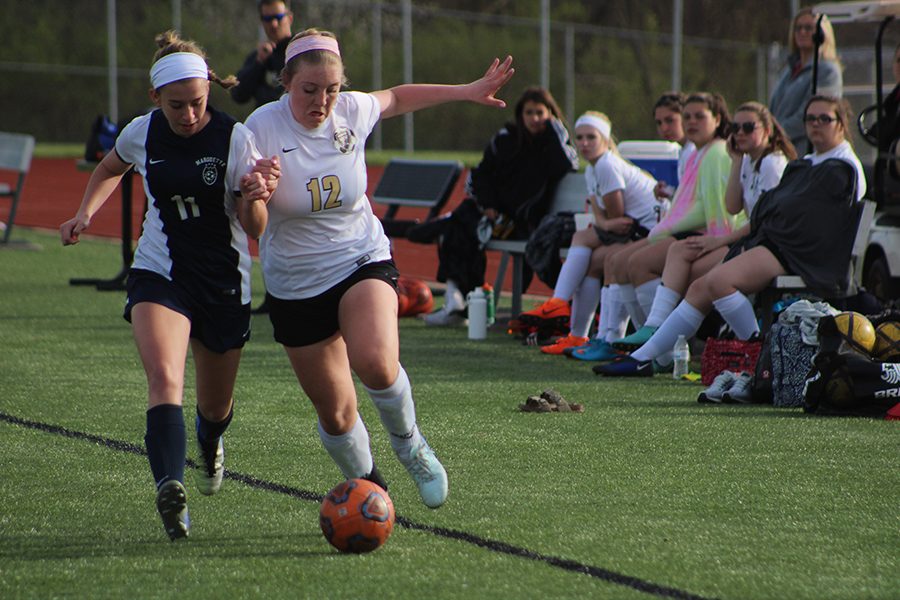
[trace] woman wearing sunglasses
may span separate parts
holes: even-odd
[[[747,102],[740,106],[734,116],[726,146],[732,164],[725,195],[725,204],[729,213],[750,215],[757,201],[762,193],[777,186],[788,161],[797,158],[796,151],[784,131],[765,106],[757,102]],[[749,223],[727,234],[719,236],[704,235],[690,237],[672,244],[669,248],[662,276],[662,284],[657,288],[651,308],[644,326],[634,334],[612,343],[617,349],[635,350],[648,340],[681,300],[690,283],[706,273],[722,261],[729,252],[736,254],[741,251],[741,244],[736,243],[751,231]]]
[[[750,239],[742,240],[743,252],[718,265],[690,285],[685,297],[648,341],[630,356],[594,368],[595,373],[612,376],[652,376],[652,360],[671,350],[679,335],[689,338],[695,334],[706,315],[715,307],[739,339],[746,340],[757,334],[759,329],[753,306],[746,295],[764,290],[775,277],[789,273],[801,276],[809,288],[835,293],[844,289],[858,212],[854,204],[865,195],[866,185],[862,167],[849,142],[847,131],[849,115],[845,102],[837,98],[816,95],[806,104],[804,121],[814,152],[786,168],[780,184],[760,199],[752,215]]]

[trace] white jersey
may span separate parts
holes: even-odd
[[[172,132],[162,111],[158,109],[132,120],[116,139],[115,151],[124,162],[133,164],[136,172],[143,176],[143,185],[148,204],[132,267],[154,272],[189,289],[203,301],[229,304],[250,302],[250,258],[247,236],[237,218],[235,191],[239,190],[240,177],[250,171],[261,154],[256,149],[251,131],[227,115],[208,107],[210,122],[199,132],[186,139]]]
[[[857,175],[857,201],[861,200],[864,196],[867,188],[865,174],[862,166],[858,158],[849,142],[845,140],[834,148],[824,153],[814,153],[806,155],[804,158],[810,160],[812,165],[816,165],[828,159],[833,158],[843,160],[849,163],[855,168]]]
[[[745,214],[750,215],[760,196],[766,191],[775,187],[780,183],[781,177],[788,161],[784,154],[780,152],[773,152],[763,157],[758,170],[756,169],[750,156],[743,154],[740,171],[740,179],[743,196]]]
[[[585,171],[585,176],[588,193],[594,196],[599,207],[605,211],[603,196],[616,191],[622,192],[625,215],[632,218],[640,225],[650,230],[657,222],[655,209],[657,205],[654,194],[656,182],[647,172],[628,162],[612,151],[607,151],[592,165],[588,165]]]
[[[677,171],[679,179],[679,183],[683,179],[688,160],[694,151],[696,151],[696,147],[694,143],[690,141],[686,141],[686,142],[679,152]]]
[[[308,298],[319,295],[345,279],[365,263],[391,259],[390,243],[365,194],[367,183],[364,143],[381,116],[381,107],[375,95],[357,92],[341,92],[327,120],[316,129],[305,129],[292,117],[289,95],[259,108],[247,118],[246,125],[255,134],[258,147],[264,156],[279,155],[282,174],[278,186],[268,204],[269,220],[260,243],[260,252],[267,291],[277,298],[287,300]]]

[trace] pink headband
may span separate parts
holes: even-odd
[[[340,57],[340,52],[338,43],[336,39],[332,37],[319,35],[309,35],[297,39],[291,42],[286,49],[285,62],[286,63],[296,56],[303,53],[314,50],[322,50],[331,52]]]

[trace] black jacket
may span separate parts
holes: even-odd
[[[861,205],[856,201],[857,177],[855,168],[841,159],[828,159],[814,166],[807,159],[798,159],[788,163],[779,185],[761,195],[751,214],[751,230],[745,248],[761,245],[776,248],[788,271],[801,277],[809,288],[826,298],[841,297],[848,289],[848,268],[860,214]]]
[[[517,127],[514,123],[509,123],[494,136],[485,150],[480,164],[470,172],[467,190],[482,209],[494,209],[516,223],[515,237],[522,240],[537,227],[548,208],[556,185],[565,174],[578,168],[577,154],[564,127],[559,121],[552,120],[543,133],[535,137],[523,135],[521,141]]]
[[[257,53],[255,49],[248,55],[242,67],[236,75],[239,84],[229,90],[233,100],[239,103],[247,103],[251,98],[255,100],[257,106],[279,99],[284,91],[279,81],[280,75],[285,63],[285,50],[291,38],[285,38],[278,43],[271,54],[264,63],[257,62]]]

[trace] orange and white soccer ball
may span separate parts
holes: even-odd
[[[330,544],[341,552],[360,553],[371,552],[384,544],[393,530],[395,515],[393,504],[386,491],[376,484],[364,479],[349,479],[335,486],[324,498],[320,507],[320,526],[323,534]]]

